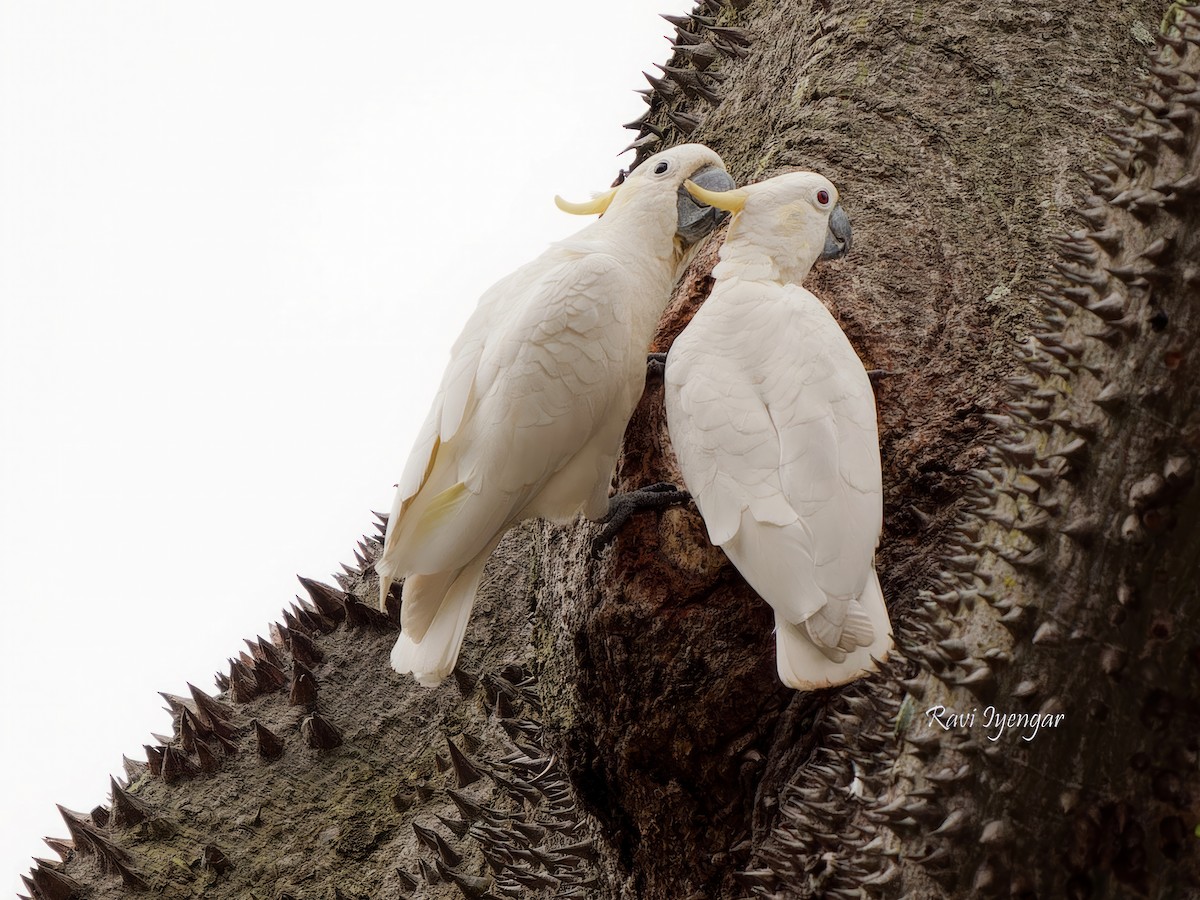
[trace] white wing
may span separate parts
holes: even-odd
[[[623,304],[613,301],[632,287],[619,262],[605,255],[553,251],[516,272],[485,296],[454,348],[442,386],[401,481],[384,551],[387,573],[439,573],[463,566],[503,530],[555,472],[567,465],[603,421],[613,400],[612,373],[627,366],[629,331]]]
[[[836,634],[823,630],[814,636],[836,648],[846,627],[860,628],[864,619],[847,619],[853,601],[866,587],[882,519],[880,470],[873,398],[866,374],[844,335],[816,298],[798,286],[719,282],[720,302],[706,304],[673,347],[667,365],[667,408],[671,437],[687,485],[703,515],[713,543],[721,545],[750,584],[789,623],[829,620]]]
[[[528,272],[539,260],[510,274],[489,288],[481,297],[476,307],[450,351],[450,359],[430,410],[417,437],[398,484],[392,514],[393,519],[398,516],[404,503],[415,495],[428,478],[428,471],[438,443],[449,440],[457,433],[472,397],[472,391],[487,337],[493,332],[496,320],[504,316],[505,308],[513,306],[519,299],[515,294],[532,273]]]

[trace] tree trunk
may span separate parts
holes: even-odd
[[[112,807],[66,816],[72,839],[55,844],[63,863],[38,863],[28,884],[36,897],[115,896],[146,889],[171,897],[546,897],[679,898],[912,896],[1187,897],[1200,890],[1200,684],[1196,559],[1200,558],[1200,504],[1191,483],[1200,440],[1196,220],[1200,17],[1192,9],[1155,2],[1007,0],[978,7],[827,0],[718,4],[701,3],[650,102],[640,156],[689,136],[718,150],[740,182],[804,167],[831,177],[855,226],[853,255],[811,277],[868,366],[889,371],[877,389],[886,485],[885,531],[877,560],[899,645],[883,674],[840,690],[799,694],[777,683],[770,612],[708,540],[694,506],[636,516],[598,561],[588,553],[592,527],[529,525],[508,536],[490,565],[456,678],[432,691],[401,684],[386,668],[395,619],[371,613],[373,539],[337,591],[308,582],[311,600],[231,666],[226,698],[170,698],[177,734],[115,788]],[[674,477],[658,383],[651,382],[629,429],[617,481],[622,489]],[[719,235],[697,255],[663,321],[654,349],[665,349],[707,293]],[[1162,23],[1164,47],[1151,59],[1144,49]]]

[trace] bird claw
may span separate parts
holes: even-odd
[[[904,374],[900,372],[882,369],[870,369],[866,371],[872,386],[877,386],[884,377]]]
[[[659,378],[664,377],[667,353],[662,352],[660,353],[650,353],[647,357],[647,377],[654,377]],[[648,488],[643,490],[650,490]]]
[[[690,493],[669,482],[660,482],[636,490],[617,494],[610,498],[608,512],[598,521],[603,527],[592,542],[591,551],[593,559],[598,557],[602,551],[614,538],[633,513],[651,509],[661,509],[671,505],[686,503],[691,499]]]

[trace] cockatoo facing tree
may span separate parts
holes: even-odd
[[[782,682],[796,689],[817,689],[846,683],[873,671],[892,646],[889,620],[873,562],[882,523],[882,483],[874,396],[867,373],[845,335],[819,299],[798,284],[818,259],[840,256],[849,248],[850,228],[833,185],[817,173],[791,173],[719,195],[690,185],[698,199],[735,213],[714,274],[713,292],[672,346],[665,365],[665,401],[670,437],[686,484],[702,514],[712,542],[721,546],[748,583],[776,611],[778,672]]]
[[[399,482],[381,556],[376,563],[382,604],[393,580],[404,578],[400,635],[391,656],[398,672],[412,672],[422,684],[436,684],[453,670],[485,563],[507,529],[534,516],[567,522],[580,514],[600,518],[608,510],[608,491],[624,430],[644,387],[647,348],[691,243],[710,232],[723,214],[694,201],[681,186],[688,178],[718,191],[734,187],[718,155],[702,145],[681,145],[646,159],[621,185],[585,204],[558,203],[565,211],[603,217],[498,282],[484,294],[455,344],[438,393]]]

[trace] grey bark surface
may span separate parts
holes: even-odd
[[[372,613],[374,538],[335,588],[306,583],[309,597],[231,664],[219,697],[168,698],[176,732],[115,786],[111,807],[64,815],[70,833],[29,876],[31,896],[275,898],[530,897],[664,898],[805,897],[1191,897],[1200,892],[1199,599],[1200,507],[1192,486],[1198,435],[1196,196],[1200,54],[1196,13],[1157,2],[997,2],[978,9],[938,4],[758,1],[700,4],[665,71],[653,76],[638,158],[686,138],[713,145],[740,182],[799,168],[820,170],[837,184],[856,231],[851,257],[815,271],[809,286],[830,305],[868,367],[890,371],[877,388],[887,497],[878,565],[900,647],[882,674],[841,690],[798,695],[777,683],[770,611],[708,540],[694,505],[636,515],[598,560],[589,554],[593,526],[529,524],[508,536],[489,565],[456,678],[431,691],[402,680],[387,668],[396,617]],[[621,490],[678,478],[665,429],[659,382],[651,382],[629,428],[616,484]],[[706,295],[721,236],[713,236],[684,275],[652,349],[664,351]],[[986,709],[1064,717],[1027,742],[1016,725],[997,741],[981,722]],[[978,714],[975,725],[936,728],[926,709]],[[1163,28],[1165,46],[1152,58],[1144,46]]]

